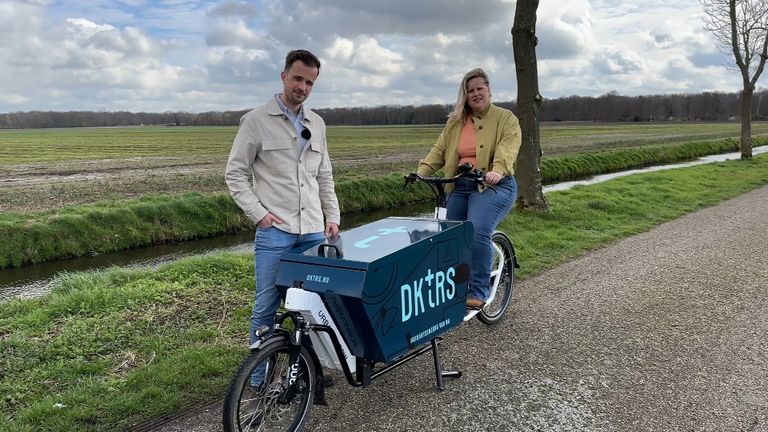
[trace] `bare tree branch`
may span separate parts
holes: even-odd
[[[768,0],[699,0],[706,14],[703,20],[705,29],[711,32],[720,51],[733,56],[734,61],[742,77],[743,87],[741,94],[741,115],[742,119],[741,144],[742,159],[747,159],[752,157],[751,122],[751,103],[756,84],[764,69],[768,54]]]

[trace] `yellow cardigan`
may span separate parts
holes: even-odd
[[[480,113],[472,116],[477,139],[476,150],[477,167],[485,172],[493,171],[504,176],[514,175],[514,166],[521,144],[521,132],[518,119],[511,111],[490,104]],[[455,176],[458,166],[458,144],[462,127],[462,121],[449,120],[438,139],[425,158],[420,161],[417,173],[427,177],[442,168],[446,177]],[[446,190],[452,190],[454,185],[446,185]],[[478,187],[482,191],[484,187]]]

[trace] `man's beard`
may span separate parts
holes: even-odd
[[[291,92],[287,94],[286,93],[286,97],[291,104],[297,105],[301,105],[307,98],[307,94],[305,93],[300,95],[295,92]]]

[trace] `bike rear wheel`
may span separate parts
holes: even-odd
[[[223,417],[224,431],[231,432],[283,431],[299,431],[309,418],[316,382],[315,368],[311,356],[305,347],[300,346],[296,361],[291,364],[291,352],[297,348],[286,339],[279,339],[270,341],[250,353],[233,377],[224,402]],[[263,382],[256,386],[251,382],[254,371],[263,371]]]
[[[514,278],[515,260],[513,247],[509,238],[503,232],[495,231],[492,236],[492,245],[493,249],[492,254],[491,278],[490,282],[492,287],[498,281],[496,292],[492,301],[487,303],[480,311],[477,316],[480,321],[486,324],[493,324],[499,322],[502,318],[508,307],[512,297]]]

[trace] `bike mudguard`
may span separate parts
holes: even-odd
[[[291,287],[299,287],[318,294],[354,357],[381,362],[388,362],[429,341],[461,323],[464,317],[467,287],[469,278],[473,229],[470,221],[440,221],[428,218],[387,218],[346,231],[343,235],[343,248],[337,243],[330,255],[328,247],[315,247],[301,254],[289,254],[283,257],[278,268],[277,287],[284,292]]]

